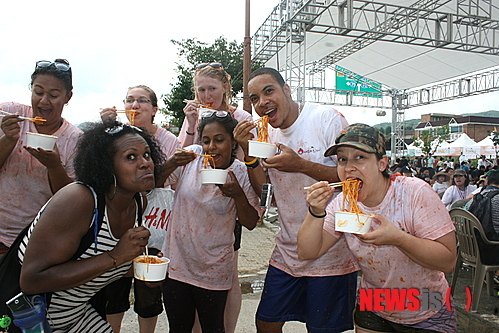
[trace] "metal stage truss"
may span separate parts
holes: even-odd
[[[405,109],[499,90],[499,20],[499,0],[422,0],[412,3],[408,1],[326,0],[281,0],[252,37],[252,61],[258,61],[279,69],[292,89],[294,98],[300,102],[307,101],[328,104],[392,110],[392,159],[403,149],[403,126]],[[352,78],[364,77],[382,84],[371,88],[379,91],[374,93],[355,92],[331,88],[327,75],[332,75],[339,64],[346,70],[342,73]],[[370,58],[380,59],[379,64],[369,63]],[[406,69],[410,80],[400,75]],[[445,62],[453,62],[454,66],[446,66]],[[423,74],[426,70],[432,73]]]

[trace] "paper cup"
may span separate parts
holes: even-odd
[[[38,133],[27,132],[26,135],[26,146],[28,146],[34,148],[41,148],[47,151],[52,151],[56,142],[57,138],[56,136],[40,134]]]
[[[152,282],[165,280],[166,276],[168,265],[170,261],[168,258],[153,256],[145,257],[147,256],[139,256],[133,260],[134,277],[139,280]],[[147,263],[148,260],[151,260],[155,263]]]
[[[372,216],[368,215],[351,213],[347,212],[335,211],[335,229],[336,231],[352,233],[357,234],[364,234],[368,232],[370,228],[372,220]]]
[[[275,156],[277,152],[277,146],[273,144],[251,140],[249,140],[248,143],[249,144],[248,151],[248,155],[254,157],[265,158],[269,158]]]
[[[201,169],[202,184],[225,184],[227,180],[228,170],[222,169]]]

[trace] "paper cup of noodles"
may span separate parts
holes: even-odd
[[[248,155],[250,156],[262,158],[269,158],[275,156],[277,152],[277,146],[273,144],[251,140],[249,140],[248,143],[249,144],[248,151]]]
[[[168,265],[170,261],[168,258],[153,256],[146,256],[142,255],[134,259],[133,262],[134,277],[139,280],[152,282],[164,280],[166,276]]]
[[[56,142],[57,138],[56,136],[40,134],[38,133],[27,132],[26,135],[26,146],[28,146],[36,149],[41,148],[47,151],[52,151]]]
[[[222,169],[201,169],[201,172],[202,184],[225,184],[227,180],[228,170]]]
[[[339,211],[335,211],[335,229],[336,231],[352,233],[357,234],[364,234],[368,232],[370,228],[372,220],[372,215],[357,214],[348,212]]]

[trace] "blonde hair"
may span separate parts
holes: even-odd
[[[193,90],[196,100],[200,101],[199,98],[196,87],[196,81],[199,76],[204,76],[219,80],[225,88],[225,90],[221,106],[222,110],[230,111],[231,107],[232,99],[232,93],[231,76],[221,67],[216,68],[208,65],[195,71],[193,78]]]

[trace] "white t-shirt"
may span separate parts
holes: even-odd
[[[379,246],[362,242],[354,234],[335,232],[335,225],[334,212],[342,209],[343,195],[339,194],[326,208],[327,215],[325,219],[324,230],[340,239],[346,239],[349,248],[361,267],[363,273],[359,288],[416,288],[420,290],[427,288],[429,293],[438,292],[445,298],[448,286],[443,272],[423,267],[415,262],[406,255],[396,246],[386,245]],[[435,240],[455,230],[449,214],[436,194],[427,183],[418,178],[393,175],[391,184],[382,202],[377,207],[367,207],[359,202],[359,206],[365,215],[376,214],[382,215],[398,228],[416,237],[424,239]],[[437,311],[389,311],[375,312],[380,316],[393,322],[410,325],[423,321],[434,315]],[[369,231],[375,231],[381,223],[374,219]]]
[[[432,187],[434,191],[438,194],[442,193],[440,192],[446,192],[444,191],[448,188],[448,184],[445,182],[441,183],[435,182]]]
[[[359,269],[348,249],[344,240],[340,241],[321,257],[314,260],[298,260],[297,245],[297,233],[307,213],[306,192],[303,188],[318,181],[302,173],[296,173],[282,172],[275,169],[268,169],[269,175],[274,188],[275,199],[278,209],[281,229],[276,238],[276,245],[270,261],[271,265],[293,276],[328,276],[348,274]],[[348,126],[346,119],[337,111],[329,106],[306,103],[296,121],[289,127],[285,129],[272,128],[269,124],[269,142],[276,144],[281,143],[291,148],[302,158],[321,164],[329,166],[336,166],[336,159],[330,156],[324,158],[324,152],[333,145],[336,137],[344,127]]]
[[[466,199],[467,196],[475,190],[476,190],[476,186],[474,185],[470,185],[466,186],[464,191],[460,190],[457,186],[453,185],[452,184],[445,192],[441,200],[443,203],[447,208],[449,210],[451,209],[451,205],[458,200],[462,199]]]
[[[169,267],[169,278],[202,288],[212,290],[227,290],[231,288],[234,271],[234,231],[237,213],[234,199],[223,194],[217,185],[202,185],[201,180],[201,171],[203,163],[203,158],[198,156],[195,160],[182,167],[176,168],[174,177],[179,179],[177,184],[173,209],[162,251],[170,260]],[[245,164],[236,159],[228,169],[234,173],[250,204],[258,211],[259,207],[259,200],[251,185]],[[200,154],[203,153],[202,147],[198,145],[193,145],[186,148]]]
[[[38,133],[35,124],[30,121],[22,121],[18,123],[20,127],[20,137],[11,153],[0,170],[0,187],[2,191],[2,196],[0,208],[0,241],[9,247],[23,228],[34,220],[39,210],[53,194],[49,182],[47,168],[23,148],[26,143],[26,132]],[[75,179],[73,164],[74,155],[76,151],[78,141],[82,131],[64,119],[62,125],[53,135],[57,137],[56,145],[59,151],[61,162],[67,174],[71,179]],[[31,106],[15,103],[4,103],[0,105],[3,111],[26,117],[33,117],[33,112]],[[5,135],[0,129],[0,136]]]

